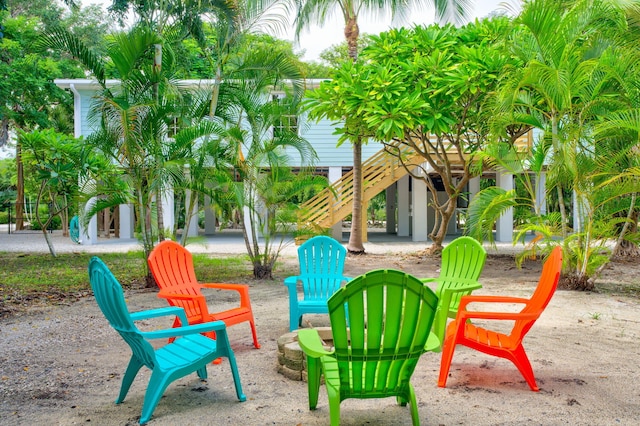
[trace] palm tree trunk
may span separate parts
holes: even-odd
[[[562,235],[564,240],[567,236],[568,232],[567,228],[568,220],[566,211],[564,203],[563,186],[561,182],[558,182],[556,186],[560,211],[562,220]],[[552,144],[557,154],[559,150],[557,119],[553,110],[552,112]]]

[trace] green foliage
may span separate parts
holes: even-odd
[[[36,127],[45,128],[56,125],[51,119],[54,115],[51,111],[57,108],[65,108],[70,111],[72,104],[70,95],[53,84],[53,79],[60,77],[84,77],[82,72],[71,60],[57,57],[45,49],[38,47],[36,41],[39,36],[39,23],[37,19],[20,16],[4,20],[5,36],[0,41],[0,75],[4,76],[0,81],[0,121],[6,120],[14,127],[27,129]]]
[[[36,181],[37,193],[35,223],[31,224],[36,229],[57,229],[62,222],[68,223],[69,217],[69,208],[79,202],[79,193],[78,182],[100,178],[111,166],[104,157],[95,155],[91,147],[81,140],[50,130],[27,132],[19,131],[18,142],[22,147],[23,159],[26,174]],[[52,244],[47,233],[43,232],[52,256],[56,255]],[[45,205],[49,206],[47,213],[42,210]]]

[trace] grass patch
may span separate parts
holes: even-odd
[[[22,303],[33,299],[37,295],[47,295],[57,300],[91,294],[87,268],[89,261],[93,254],[85,253],[69,253],[61,254],[54,258],[49,254],[29,254],[6,252],[0,252],[0,295],[0,303]],[[246,255],[223,257],[211,257],[205,254],[193,254],[197,278],[202,282],[230,282],[245,283],[252,279],[251,265]],[[143,288],[145,284],[146,265],[142,250],[125,253],[103,253],[98,255],[111,270],[124,288]]]

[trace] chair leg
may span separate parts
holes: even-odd
[[[165,373],[154,371],[151,376],[144,399],[141,417],[140,420],[140,424],[146,424],[152,416],[154,411],[169,383],[169,375]]]
[[[302,316],[298,314],[298,312],[296,308],[290,307],[290,332],[292,332],[296,330],[300,326],[302,318]],[[296,324],[298,324],[298,327],[296,327]]]
[[[329,403],[330,415],[330,426],[340,426],[340,396],[338,392],[332,392],[333,387],[327,386],[327,390]]]
[[[455,349],[456,344],[454,339],[455,335],[451,335],[445,339],[445,340],[441,358],[441,363],[438,382],[438,387],[445,387],[447,380],[451,362]]]
[[[257,333],[256,329],[255,322],[254,320],[251,320],[250,323],[253,338],[254,346],[256,349],[260,349],[261,346],[260,345],[258,342]]]
[[[321,371],[320,362],[318,358],[307,357],[308,384],[308,388],[309,406],[310,410],[315,410],[317,406],[318,396],[320,384]]]
[[[207,370],[206,369],[206,365],[197,370],[197,374],[200,379],[203,380],[207,380],[208,376]]]
[[[125,398],[132,383],[143,364],[137,360],[134,356],[132,356],[126,370],[123,378],[119,395],[116,401],[116,405],[117,404],[121,403]]]
[[[409,386],[409,399],[412,422],[413,426],[419,426],[420,424],[420,420],[419,416],[417,403],[416,398],[415,391],[412,385],[410,383]]]
[[[515,365],[523,376],[530,387],[532,391],[540,391],[536,383],[532,367],[524,349],[524,348],[521,344],[510,354],[514,357],[511,360]]]
[[[246,397],[242,389],[240,378],[235,357],[233,351],[229,348],[228,354],[227,354],[234,382],[237,398],[242,402],[246,401]]]

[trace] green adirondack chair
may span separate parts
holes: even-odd
[[[241,385],[234,354],[230,346],[224,322],[217,321],[189,326],[144,332],[137,328],[133,321],[164,316],[178,316],[183,324],[188,324],[184,310],[179,307],[168,307],[132,313],[128,311],[121,286],[106,265],[98,257],[93,257],[89,264],[89,273],[90,281],[97,303],[110,324],[130,346],[132,355],[122,381],[120,392],[115,404],[122,403],[135,377],[144,365],[152,371],[145,396],[140,420],[140,424],[146,424],[150,419],[154,410],[168,385],[172,382],[196,371],[201,380],[207,378],[206,365],[220,357],[228,357],[237,396],[240,401],[246,401]],[[166,339],[170,337],[177,337],[175,341],[158,349],[154,349],[148,339]],[[215,331],[216,341],[200,334]]]
[[[331,425],[340,425],[340,402],[348,398],[371,398],[396,397],[399,404],[404,406],[409,402],[413,424],[420,425],[414,389],[410,380],[420,356],[425,352],[439,348],[439,341],[431,331],[437,305],[437,296],[417,278],[401,271],[387,269],[371,271],[353,279],[331,297],[328,302],[334,349],[325,349],[316,329],[302,329],[298,331],[299,343],[307,357],[309,406],[312,410],[316,408],[321,378],[323,373],[329,401]]]
[[[483,270],[486,258],[486,249],[476,240],[467,236],[463,236],[456,239],[446,246],[442,252],[441,267],[439,277],[422,279],[422,283],[436,283],[436,294],[438,298],[438,307],[433,326],[433,331],[443,343],[448,318],[455,319],[462,296],[469,295],[472,291],[482,287],[478,279]]]

